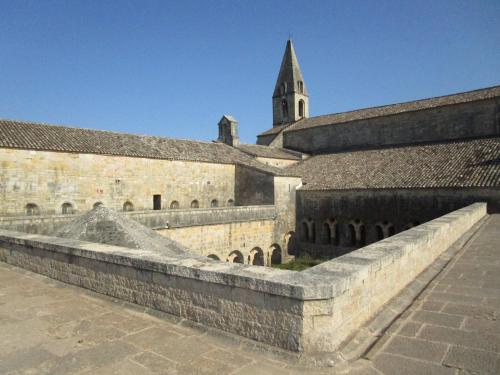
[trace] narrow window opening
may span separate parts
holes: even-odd
[[[282,115],[283,119],[287,119],[288,117],[288,104],[286,100],[284,98],[281,103],[282,111]]]
[[[153,210],[161,210],[161,195],[157,194],[158,195],[153,195]]]

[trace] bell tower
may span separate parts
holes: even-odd
[[[288,39],[286,47],[272,99],[273,103],[273,126],[278,126],[295,122],[303,118],[309,117],[309,99],[306,87],[295,52],[292,41]]]

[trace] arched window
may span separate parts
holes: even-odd
[[[218,203],[217,199],[213,199],[211,202],[211,207],[218,207]]]
[[[329,223],[325,222],[323,225],[323,229],[321,233],[321,239],[323,244],[330,244],[331,242],[332,237],[331,234],[331,228]]]
[[[298,105],[299,117],[304,117],[305,113],[305,102],[303,100],[299,100]]]
[[[354,225],[353,224],[349,224],[348,226],[349,232],[350,245],[355,246],[356,244],[356,230]]]
[[[271,249],[270,265],[275,264],[281,264],[282,262],[282,258],[281,249],[277,244],[273,244],[275,245],[272,245],[270,251]]]
[[[62,214],[73,214],[74,212],[73,205],[71,203],[67,202],[66,202],[62,204],[61,209]]]
[[[389,225],[388,228],[388,236],[393,236],[395,233],[395,229],[393,225]]]
[[[129,212],[127,211],[133,211],[134,209],[133,203],[129,201],[126,201],[123,205],[123,211]]]
[[[191,203],[190,207],[193,208],[199,208],[199,202],[197,200],[193,200]]]
[[[281,103],[282,115],[283,118],[286,119],[288,118],[288,104],[286,100],[287,99],[283,99]]]
[[[253,265],[265,266],[264,265],[264,255],[263,250],[257,247],[253,249],[252,249],[249,256],[249,263]]]
[[[174,200],[175,201],[172,201],[170,205],[170,209],[179,209],[179,202]]]
[[[299,81],[297,82],[298,86],[298,89],[299,93],[303,93],[303,81]]]
[[[362,223],[359,227],[359,234],[360,238],[359,239],[359,243],[357,243],[361,246],[365,246],[366,242],[366,234],[365,225],[363,224]]]
[[[234,200],[232,199],[230,199],[227,201],[227,205],[230,206],[234,206]]]
[[[244,259],[243,255],[240,251],[236,250],[233,250],[229,255],[227,259],[227,262],[235,263],[239,263],[243,264],[244,263]]]
[[[280,87],[280,93],[281,95],[285,95],[287,90],[287,83],[285,82],[283,82]]]
[[[31,216],[39,215],[40,213],[39,207],[36,204],[32,203],[28,203],[25,207],[25,213],[26,215]]]
[[[93,208],[95,208],[100,207],[105,205],[101,202],[96,202],[93,204]]]
[[[382,240],[384,237],[384,233],[381,225],[376,225],[376,230],[377,240]]]
[[[209,254],[211,255],[208,255],[208,258],[215,260],[221,261],[220,260],[220,259],[217,255],[213,254]]]

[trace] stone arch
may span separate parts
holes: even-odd
[[[296,239],[295,233],[294,231],[290,231],[285,234],[284,238],[285,250],[287,254],[294,255],[298,255]]]
[[[261,248],[257,247],[256,247],[251,250],[249,255],[248,258],[248,263],[254,265],[264,266],[265,264],[264,253]]]
[[[95,208],[99,207],[104,206],[104,203],[100,201],[97,201],[99,202],[95,202],[93,205],[93,208]]]
[[[382,239],[389,237],[395,234],[395,229],[394,225],[390,222],[386,220],[385,221],[376,223],[377,233],[377,237],[379,240]],[[382,238],[379,237],[383,236],[382,237]]]
[[[269,260],[268,265],[277,264],[281,264],[282,262],[282,251],[279,245],[275,244],[272,244],[269,250]]]
[[[235,203],[233,199],[229,199],[227,202],[227,206],[234,206],[235,204]]]
[[[324,244],[331,244],[332,239],[331,228],[329,223],[328,222],[324,222],[322,226],[321,237],[321,243]]]
[[[190,205],[191,208],[199,208],[199,201],[197,200],[193,200]]]
[[[348,225],[349,241],[349,245],[354,246],[356,245],[357,234],[356,233],[356,229],[353,223],[349,223]]]
[[[219,206],[218,200],[217,199],[213,199],[210,204],[210,207],[214,208]]]
[[[220,261],[220,259],[217,255],[213,254],[209,254],[211,255],[206,256],[211,259]]]
[[[228,255],[227,262],[235,263],[239,263],[243,264],[244,262],[244,258],[243,254],[239,251],[238,250],[234,250]]]
[[[171,202],[170,205],[170,209],[179,209],[180,206],[178,201],[175,200]]]
[[[66,202],[61,205],[61,213],[64,214],[72,214],[74,213],[74,209],[73,204],[69,202]]]
[[[123,211],[127,212],[132,211],[134,211],[134,206],[132,202],[128,201],[126,201],[125,203],[124,201],[123,207]]]
[[[27,203],[25,207],[25,214],[28,216],[33,216],[40,215],[40,210],[38,206],[34,203]]]

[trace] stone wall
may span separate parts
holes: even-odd
[[[214,255],[224,261],[235,251],[242,254],[243,262],[253,264],[255,252],[262,252],[263,260],[265,265],[270,265],[272,252],[277,250],[281,253],[285,246],[285,237],[283,233],[278,233],[276,223],[277,214],[274,206],[247,206],[243,207],[233,207],[202,209],[185,209],[158,211],[146,211],[124,212],[122,214],[189,248],[193,252],[207,256]],[[74,219],[76,215],[47,215],[43,216],[0,217],[0,228],[10,230],[35,234],[52,235],[56,230]],[[287,223],[289,230],[294,228],[294,223]],[[284,227],[280,220],[279,229]],[[281,259],[286,258],[286,254],[282,254]]]
[[[153,195],[161,195],[161,208],[168,208],[175,200],[180,208],[189,208],[195,199],[200,207],[210,207],[215,199],[219,207],[234,203],[235,166],[231,165],[182,161],[175,161],[102,155],[6,149],[1,149],[0,154],[0,215],[16,215],[25,214],[27,204],[35,204],[41,214],[61,214],[63,203],[70,203],[76,211],[85,211],[91,209],[95,203],[100,202],[113,209],[122,210],[126,202],[130,202],[135,210],[153,209]]]
[[[242,254],[244,263],[248,264],[252,264],[253,258],[253,253],[261,251],[264,258],[264,265],[270,265],[271,254],[274,249],[274,233],[275,223],[273,219],[268,220],[259,220],[221,224],[213,224],[209,225],[180,227],[169,229],[159,229],[157,232],[187,247],[194,252],[207,256],[216,257],[220,260],[225,261],[230,257],[231,253],[238,252]]]
[[[500,98],[485,100],[446,106],[398,114],[342,123],[295,130],[285,131],[283,135],[283,147],[311,154],[331,152],[361,148],[374,148],[398,144],[405,144],[434,141],[452,140],[466,138],[496,135],[500,134],[500,126],[497,116],[500,106]]]
[[[234,207],[166,210],[156,211],[152,210],[144,211],[122,212],[122,214],[130,218],[151,229],[163,229],[167,227],[171,228],[241,222],[256,220],[261,220],[274,219],[276,216],[276,211],[274,206],[249,206],[241,207]],[[52,235],[58,227],[74,220],[75,215],[41,215],[39,216],[8,216],[0,217],[0,228],[4,229],[29,233],[48,235]]]
[[[184,256],[167,258],[149,251],[140,251],[124,248],[0,230],[0,260],[66,282],[182,317],[286,349],[313,353],[334,351],[343,341],[376,313],[389,299],[393,297],[486,214],[486,205],[478,203],[456,211],[400,234],[302,272],[285,271],[268,268],[189,258]]]
[[[500,212],[500,190],[493,188],[463,188],[461,189],[395,189],[379,190],[375,189],[335,191],[317,191],[299,190],[297,201],[297,226],[296,230],[300,251],[310,253],[316,256],[334,257],[356,248],[372,243],[390,235],[398,233],[412,227],[428,221],[452,211],[479,201],[488,202],[488,212]]]
[[[282,159],[273,158],[257,157],[256,159],[261,162],[268,165],[274,166],[280,168],[286,167],[297,163],[299,162],[298,160]]]
[[[239,165],[236,165],[235,170],[235,190],[234,194],[237,204],[242,206],[251,205],[267,205],[274,204],[274,193],[273,176],[270,174],[258,171],[254,169]]]

